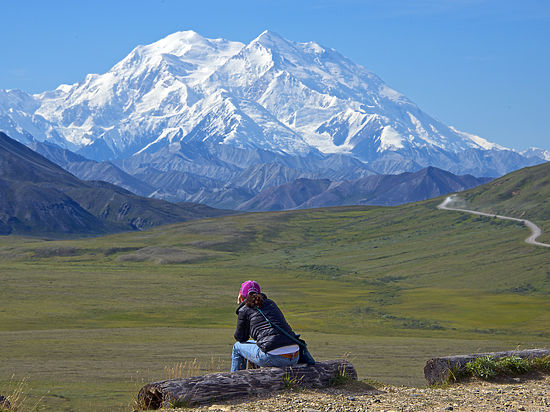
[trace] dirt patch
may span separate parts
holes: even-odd
[[[82,252],[78,248],[74,247],[50,247],[46,248],[43,248],[35,250],[33,256],[35,258],[65,257],[75,256]]]
[[[133,253],[123,254],[116,257],[116,260],[120,262],[139,262],[148,261],[159,264],[179,264],[196,262],[208,256],[207,254],[181,248],[146,247],[138,250]]]
[[[104,256],[111,256],[111,255],[123,252],[129,252],[141,249],[138,247],[107,247],[109,248],[104,248],[103,251]]]

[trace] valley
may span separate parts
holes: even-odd
[[[371,72],[335,50],[312,41],[295,42],[267,29],[248,43],[204,37],[191,30],[167,34],[163,24],[163,39],[134,48],[102,74],[85,74],[79,81],[34,94],[15,89],[0,90],[0,371],[1,391],[22,385],[29,402],[56,411],[132,410],[137,391],[145,382],[173,377],[175,373],[197,374],[229,369],[238,285],[252,278],[278,303],[294,330],[303,335],[316,359],[351,359],[361,378],[396,385],[425,386],[421,368],[433,356],[548,346],[550,335],[550,249],[523,242],[529,234],[521,219],[528,219],[543,229],[539,241],[550,244],[550,152],[539,148],[511,149],[443,123]],[[438,209],[448,194],[457,194],[449,210]],[[512,112],[522,126],[541,122]],[[487,114],[479,112],[481,125],[487,122]],[[463,213],[462,209],[480,211],[478,215]]]
[[[0,238],[1,275],[4,282],[0,294],[1,378],[4,383],[14,374],[17,380],[27,376],[32,394],[61,409],[93,410],[93,405],[128,405],[141,381],[163,377],[165,367],[197,358],[204,370],[227,367],[233,327],[236,289],[241,281],[251,278],[258,280],[268,295],[282,307],[290,323],[310,342],[310,349],[321,358],[338,358],[348,353],[363,378],[375,378],[388,383],[423,385],[421,370],[426,358],[441,354],[534,347],[548,340],[550,276],[547,250],[523,243],[527,230],[520,224],[436,209],[443,198],[396,207],[348,207],[237,215],[193,221],[136,232],[87,239],[50,241],[10,236]]]

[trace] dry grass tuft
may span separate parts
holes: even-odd
[[[42,397],[36,401],[30,399],[29,395],[26,393],[27,389],[27,377],[19,381],[15,381],[15,377],[13,375],[8,385],[7,394],[4,395],[7,401],[0,403],[0,412],[9,412],[13,411],[22,412],[33,412],[43,410],[43,405],[41,407]]]
[[[202,366],[196,358],[191,361],[178,362],[170,366],[164,366],[164,377],[166,380],[187,378],[201,375],[207,373],[213,373],[225,371],[228,371],[224,361],[220,359],[215,360],[214,357],[210,357],[210,362]]]

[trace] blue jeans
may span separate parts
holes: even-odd
[[[255,341],[251,340],[243,343],[237,342],[233,345],[232,357],[231,372],[246,369],[248,360],[260,366],[283,367],[296,365],[298,361],[298,357],[290,359],[283,356],[266,354],[257,346]]]

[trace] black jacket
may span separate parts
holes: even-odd
[[[238,316],[237,326],[234,336],[237,341],[241,342],[245,342],[251,338],[255,340],[260,349],[265,353],[280,347],[295,344],[297,343],[285,335],[275,327],[270,326],[262,314],[255,308],[249,308],[244,302],[239,305],[236,312]],[[265,314],[272,324],[276,324],[292,336],[296,336],[286,321],[283,314],[275,303],[263,294],[264,302],[260,310]]]

